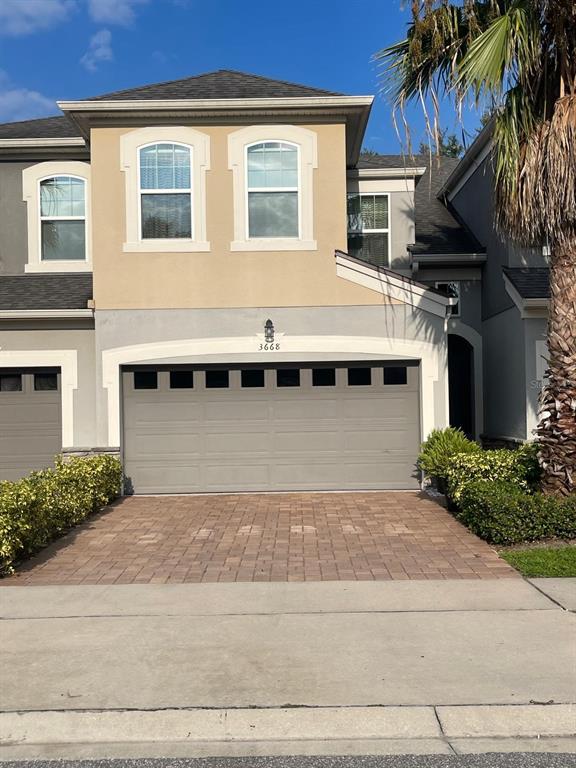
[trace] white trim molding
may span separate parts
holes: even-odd
[[[64,349],[58,350],[4,350],[0,348],[0,367],[9,368],[54,367],[59,367],[61,371],[62,425],[62,447],[65,448],[74,446],[74,392],[78,386],[78,355],[77,350]]]
[[[291,336],[287,334],[282,338],[282,351],[266,353],[266,364],[293,361],[296,354],[302,362],[315,359],[316,354],[329,354],[335,362],[343,355],[370,355],[375,359],[409,359],[420,362],[420,422],[422,440],[426,438],[432,429],[448,426],[448,414],[447,342],[440,344],[423,340],[410,340],[384,337],[332,336]],[[177,363],[179,358],[199,357],[204,360],[213,356],[225,356],[232,360],[238,355],[253,356],[254,362],[258,362],[256,336],[217,338],[195,338],[142,344],[109,349],[102,352],[102,384],[107,393],[108,446],[120,445],[121,433],[121,389],[120,382],[121,366],[149,360],[163,360]],[[443,413],[437,411],[436,402],[442,402]]]
[[[91,309],[55,309],[53,310],[45,309],[33,310],[0,310],[0,319],[26,319],[49,318],[93,318],[95,312]]]
[[[317,249],[317,244],[314,238],[314,197],[313,193],[314,169],[318,167],[316,133],[300,126],[288,125],[256,125],[243,128],[228,135],[228,163],[233,175],[234,215],[234,239],[230,247],[232,251],[289,251],[304,250],[313,251]],[[252,238],[248,237],[246,175],[246,148],[257,142],[289,142],[297,146],[299,151],[299,226],[300,236],[293,238]]]
[[[91,237],[91,173],[90,163],[78,161],[47,161],[27,167],[22,171],[23,199],[27,206],[27,221],[28,261],[25,267],[25,272],[35,273],[92,272]],[[56,176],[70,176],[82,179],[85,185],[85,260],[54,260],[44,261],[41,257],[40,194],[40,181]]]
[[[443,318],[447,316],[447,307],[454,304],[455,300],[444,296],[437,292],[408,279],[397,276],[388,270],[365,264],[342,253],[336,251],[337,276],[371,289],[386,297],[395,299]]]
[[[56,137],[34,138],[22,138],[0,139],[0,148],[32,148],[51,147],[55,148],[62,147],[85,147],[86,143],[83,137]]]
[[[210,168],[210,136],[187,126],[158,126],[135,129],[121,136],[120,143],[120,153],[121,169],[125,174],[126,206],[126,240],[123,246],[124,252],[173,253],[196,252],[206,252],[210,250],[210,244],[207,240],[206,211],[206,173]],[[191,182],[192,186],[193,238],[179,239],[160,239],[142,240],[140,228],[139,151],[143,146],[156,143],[175,143],[188,146],[191,150]]]
[[[298,108],[347,107],[370,107],[374,100],[374,96],[305,96],[299,97],[251,98],[189,99],[170,99],[162,100],[158,99],[126,100],[58,101],[57,105],[63,112],[86,112],[91,113],[113,111],[133,111],[137,110],[162,111],[173,109],[221,111],[232,111],[240,109],[275,109]]]

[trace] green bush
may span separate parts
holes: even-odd
[[[34,552],[114,499],[121,492],[122,470],[119,460],[107,454],[84,458],[74,458],[65,462],[60,457],[56,461],[55,468],[34,473],[16,482],[0,481],[0,572],[10,572],[15,559]]]
[[[468,484],[477,480],[501,481],[513,483],[521,492],[528,492],[534,490],[540,477],[540,470],[537,457],[537,446],[533,444],[527,444],[516,450],[501,449],[480,451],[470,454],[461,454],[453,457],[447,471],[447,492],[452,503],[459,504],[464,490]]]
[[[469,483],[463,488],[456,517],[480,537],[493,544],[506,545],[551,538],[576,539],[576,495],[561,497],[546,495],[540,493],[530,494],[523,490],[514,482],[500,480],[496,481],[481,479]]]
[[[421,447],[421,451],[416,464],[427,476],[436,478],[442,486],[448,477],[448,470],[455,456],[460,454],[473,455],[481,452],[480,446],[467,438],[461,430],[450,427],[445,429],[434,429]]]

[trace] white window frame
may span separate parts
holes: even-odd
[[[165,141],[161,142],[155,141],[143,145],[138,147],[138,167],[137,171],[138,181],[138,222],[139,242],[146,243],[154,243],[159,242],[163,244],[167,241],[179,242],[184,241],[195,240],[194,203],[193,179],[194,165],[194,147],[181,142],[171,141]],[[190,215],[191,219],[190,224],[191,238],[144,238],[142,234],[142,194],[190,194]],[[188,188],[173,189],[142,189],[141,182],[141,164],[140,160],[142,150],[160,144],[170,144],[188,149],[190,156],[190,185]]]
[[[83,177],[73,174],[60,174],[56,176],[50,175],[38,180],[38,193],[37,191],[39,225],[38,230],[39,242],[38,246],[39,250],[41,263],[56,262],[61,265],[63,261],[70,261],[71,263],[80,264],[86,262],[86,251],[87,247],[86,226],[87,219],[86,206],[87,185],[86,181]],[[42,259],[42,223],[45,221],[83,221],[85,226],[85,239],[84,258],[72,260],[55,260],[57,259],[46,260]],[[42,204],[41,195],[42,183],[49,180],[59,178],[72,178],[80,180],[84,183],[84,216],[42,216]]]
[[[245,224],[248,241],[265,239],[278,240],[284,239],[300,241],[302,229],[301,224],[302,213],[301,208],[301,177],[300,146],[294,142],[270,140],[252,142],[245,147],[245,168],[246,220]],[[297,196],[298,235],[289,238],[284,236],[271,236],[268,238],[263,238],[250,235],[249,220],[249,196],[251,192],[259,193],[271,193],[296,192]],[[248,156],[250,148],[263,145],[269,143],[277,143],[287,145],[295,148],[297,153],[297,187],[250,187],[248,177]]]
[[[317,243],[314,237],[314,170],[317,166],[317,133],[306,128],[292,125],[257,125],[240,129],[229,134],[228,139],[228,154],[229,168],[233,174],[234,216],[234,239],[230,245],[230,251],[282,251],[317,250]],[[275,142],[297,146],[298,152],[298,217],[299,233],[298,237],[249,237],[247,154],[248,147],[267,142]],[[288,191],[287,187],[276,191]],[[265,188],[266,193],[274,188]]]
[[[120,159],[121,169],[125,175],[126,213],[126,237],[123,247],[123,252],[162,253],[210,252],[210,243],[207,239],[206,218],[206,173],[210,168],[210,136],[187,126],[159,126],[136,129],[123,134],[120,139]],[[162,143],[169,143],[188,147],[191,152],[191,184],[192,238],[170,238],[142,239],[141,213],[140,166],[140,148]]]
[[[91,205],[90,164],[78,161],[50,161],[30,166],[22,171],[23,187],[23,199],[27,204],[28,246],[28,261],[25,267],[25,272],[37,273],[48,272],[92,272],[91,239],[91,224],[90,217]],[[43,220],[85,220],[85,258],[81,260],[42,260],[41,224]],[[59,176],[77,178],[85,183],[85,217],[41,217],[40,182]]]
[[[388,202],[388,228],[364,229],[356,231],[349,230],[347,220],[347,239],[350,234],[387,234],[387,244],[386,267],[390,267],[391,263],[391,197],[389,192],[371,191],[347,191],[347,204],[346,209],[348,209],[348,199],[351,197],[386,197]]]
[[[444,279],[446,280],[435,281],[435,288],[438,290],[443,290],[439,287],[451,283],[457,285],[458,297],[458,310],[456,313],[454,305],[449,307],[449,318],[461,318],[461,303],[462,299],[461,284],[461,280],[456,280]]]

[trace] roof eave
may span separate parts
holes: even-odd
[[[409,178],[422,176],[426,171],[425,167],[398,166],[394,168],[372,168],[360,169],[354,168],[347,171],[348,178],[372,179],[389,178]]]
[[[504,282],[506,291],[520,312],[522,319],[537,318],[542,318],[547,316],[549,307],[549,297],[538,297],[530,298],[522,297],[512,281],[504,273]]]

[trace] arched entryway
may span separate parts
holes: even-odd
[[[474,372],[474,350],[471,344],[464,338],[457,334],[448,334],[449,400],[449,418],[451,426],[461,429],[469,438],[474,439],[476,430],[475,419]]]

